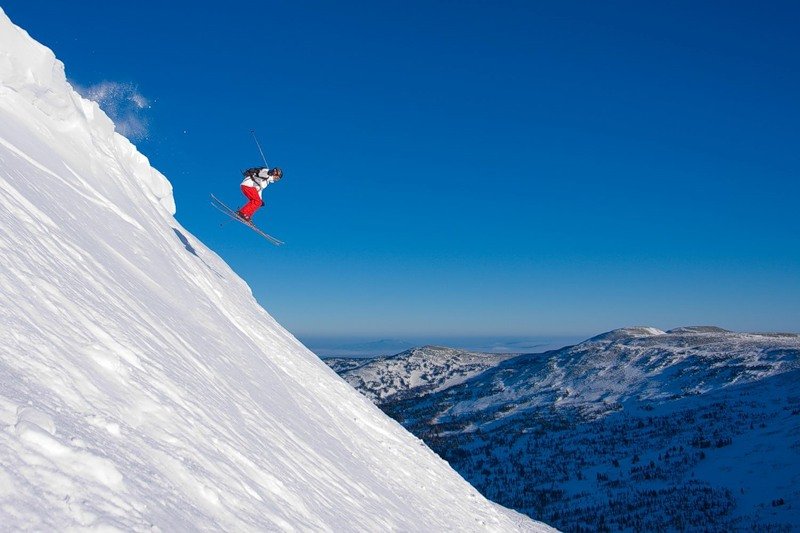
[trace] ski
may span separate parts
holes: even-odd
[[[247,226],[268,241],[276,246],[280,246],[284,244],[284,242],[268,234],[256,226],[253,222],[248,222],[239,217],[236,212],[212,194],[211,193],[212,205],[214,207],[231,218]]]

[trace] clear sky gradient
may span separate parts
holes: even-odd
[[[249,282],[258,300],[285,326],[300,336],[403,337],[589,335],[622,326],[649,325],[665,328],[708,323],[736,330],[800,330],[800,2],[534,2],[442,1],[314,2],[78,2],[13,0],[2,3],[10,18],[56,52],[74,83],[87,88],[106,82],[124,83],[149,101],[149,107],[130,111],[147,132],[136,144],[173,183],[179,221],[223,257]],[[221,217],[208,203],[209,192],[240,206],[240,169],[261,163],[249,130],[256,129],[270,164],[283,167],[285,179],[268,189],[256,222],[288,244],[274,248],[238,224],[220,228]]]

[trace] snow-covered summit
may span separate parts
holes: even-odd
[[[335,375],[255,302],[248,287],[224,262],[173,219],[175,207],[169,182],[121,135],[97,105],[81,98],[66,82],[63,65],[0,12],[0,352],[0,523],[3,529],[63,530],[76,528],[167,531],[227,530],[231,531],[544,530],[548,528],[485,500],[444,462]]]
[[[103,163],[114,162],[114,171],[121,172],[120,165],[130,176],[127,186],[139,186],[148,198],[159,203],[171,214],[175,214],[175,204],[172,195],[172,186],[162,174],[151,167],[148,160],[124,136],[114,133],[114,124],[96,103],[82,98],[66,81],[63,62],[57,61],[52,51],[36,42],[22,29],[14,25],[0,8],[0,76],[4,93],[12,92],[17,98],[22,99],[30,110],[19,108],[19,113],[29,113],[34,110],[50,119],[51,124],[58,125],[59,142],[50,144],[52,151],[67,162],[79,160],[86,154],[85,148],[97,141],[103,144]],[[108,200],[121,202],[120,207],[125,207],[124,196],[115,193],[109,187],[100,191],[111,196]],[[7,108],[13,100],[9,99],[4,102]]]
[[[669,330],[665,333],[673,334],[686,333],[709,333],[713,334],[718,333],[734,333],[726,329],[714,326],[683,326],[685,327],[680,327]]]
[[[645,326],[639,326],[635,327],[628,327],[616,329],[593,337],[586,342],[611,341],[615,341],[627,338],[646,337],[659,335],[663,335],[665,332],[657,328]]]

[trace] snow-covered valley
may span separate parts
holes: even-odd
[[[121,135],[97,105],[80,97],[67,82],[63,64],[0,11],[0,343],[0,530],[184,531],[213,530],[238,531],[545,531],[551,529],[487,500],[422,443],[339,378],[256,303],[248,286],[216,255],[177,222],[170,183]]]

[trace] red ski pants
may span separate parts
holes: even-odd
[[[242,185],[241,189],[244,195],[248,198],[249,202],[239,210],[242,214],[248,217],[252,217],[257,210],[265,204],[260,197],[257,188]]]

